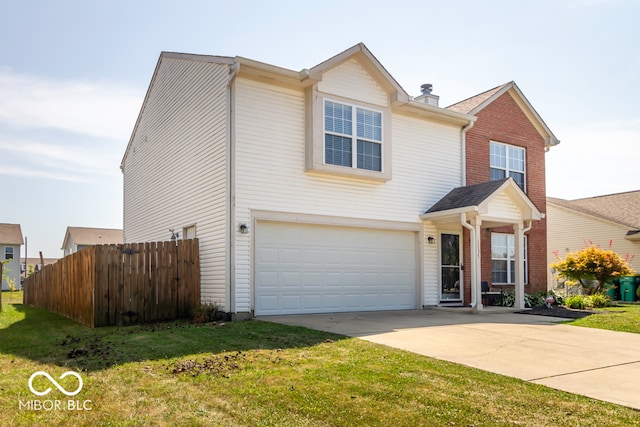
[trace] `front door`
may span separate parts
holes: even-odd
[[[441,281],[440,296],[440,301],[444,303],[449,302],[462,302],[462,297],[460,251],[460,234],[452,234],[442,233],[440,236]]]

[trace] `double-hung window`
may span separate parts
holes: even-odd
[[[14,248],[12,247],[7,246],[6,248],[5,246],[5,260],[12,260],[14,257]]]
[[[515,239],[513,234],[495,233],[491,233],[491,240],[492,266],[492,282],[498,284],[515,284]],[[525,235],[524,254],[524,263],[525,283],[528,283],[527,272],[527,238]]]
[[[490,180],[499,180],[511,176],[524,192],[525,190],[525,149],[523,148],[492,141],[490,145]]]
[[[382,113],[380,112],[356,106],[325,100],[324,105],[324,162],[327,164],[374,171],[382,171],[382,146],[383,142],[382,119]]]

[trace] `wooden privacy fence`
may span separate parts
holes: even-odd
[[[188,316],[193,308],[200,303],[200,272],[198,239],[117,245],[96,245],[71,254],[33,274],[24,281],[24,303],[58,313],[90,327],[144,323]]]

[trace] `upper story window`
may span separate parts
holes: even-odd
[[[4,259],[6,260],[10,260],[14,259],[14,248],[12,247],[5,247],[5,255]]]
[[[490,146],[490,180],[499,180],[511,176],[524,192],[525,190],[525,169],[526,163],[525,158],[525,149],[523,148],[491,141]]]
[[[324,160],[326,164],[376,171],[382,171],[382,144],[383,140],[382,121],[382,113],[360,107],[325,100],[324,105]]]
[[[305,170],[312,174],[320,174],[335,177],[339,176],[359,180],[385,182],[392,179],[392,113],[391,106],[380,105],[357,101],[334,94],[325,94],[317,91],[317,86],[307,88],[305,95]]]

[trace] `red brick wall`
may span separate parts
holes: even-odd
[[[545,162],[544,140],[509,93],[505,93],[478,113],[475,125],[466,133],[466,186],[490,181],[490,140],[525,148],[526,152],[526,188],[528,197],[542,213],[546,213]],[[525,287],[526,294],[547,290],[546,219],[534,222],[533,227],[528,233],[528,283]],[[482,229],[482,280],[491,280],[491,262],[490,233]],[[464,265],[470,267],[469,242],[469,233],[465,229],[463,238],[465,242]],[[465,303],[470,302],[470,277],[468,268],[465,273]],[[493,230],[494,232],[513,233],[511,227]],[[507,288],[513,289],[513,285]]]

